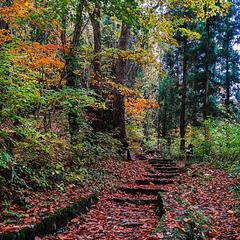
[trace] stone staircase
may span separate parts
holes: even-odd
[[[134,183],[119,187],[118,190],[119,193],[124,193],[124,197],[112,197],[110,200],[120,204],[147,205],[154,205],[156,210],[156,215],[161,217],[164,213],[164,208],[162,199],[161,194],[167,191],[167,186],[176,183],[179,175],[179,169],[178,169],[175,161],[171,159],[165,159],[160,157],[155,159],[147,159],[141,160],[146,162],[145,173],[139,176]],[[136,227],[142,225],[141,221],[132,223],[129,219],[128,224],[124,224],[125,227]]]

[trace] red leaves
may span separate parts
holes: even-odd
[[[234,231],[238,233],[232,236],[240,235],[240,230],[237,226],[237,220],[232,207],[236,203],[232,195],[228,190],[230,186],[235,184],[235,181],[227,176],[226,172],[216,169],[212,169],[208,167],[197,166],[188,170],[188,172],[181,175],[181,180],[182,184],[178,191],[181,194],[172,194],[171,191],[165,195],[165,202],[169,205],[170,211],[166,213],[165,222],[167,228],[177,228],[181,231],[184,232],[183,226],[191,220],[187,218],[183,218],[181,222],[177,221],[176,219],[183,215],[188,210],[190,206],[197,210],[201,211],[204,215],[210,219],[210,231],[207,233],[208,239],[237,239],[235,238],[226,237],[228,233]],[[208,225],[204,224],[200,227],[204,230],[209,229]],[[193,178],[191,173],[195,173]]]
[[[41,219],[43,217],[50,213],[54,213],[57,209],[62,208],[76,201],[83,197],[89,196],[90,192],[87,188],[81,189],[78,187],[68,186],[65,193],[61,193],[56,190],[43,193],[35,193],[27,191],[26,192],[27,197],[26,200],[29,205],[32,206],[30,209],[26,210],[21,209],[18,205],[12,206],[12,207],[8,210],[19,214],[20,218],[17,223],[11,224],[5,224],[4,222],[0,223],[0,233],[16,231],[21,229],[32,224],[38,223]],[[0,215],[1,219],[5,220],[3,213],[5,212],[0,211]]]
[[[80,225],[73,223],[69,223],[69,231],[60,234],[52,238],[45,238],[48,239],[63,239],[96,240],[94,239],[103,240],[150,240],[161,239],[161,234],[157,237],[151,237],[150,234],[155,227],[158,221],[157,217],[155,213],[155,208],[152,204],[140,206],[126,203],[122,204],[116,203],[110,200],[114,197],[122,198],[127,197],[133,198],[134,196],[121,192],[111,193],[111,190],[109,191],[104,190],[101,195],[99,202],[94,206],[90,210],[84,217],[84,223]],[[122,166],[117,168],[117,172],[115,172],[119,177],[119,184],[125,183],[123,184],[129,187],[139,176],[145,174],[145,169],[146,163],[137,161],[135,162],[124,162]],[[136,194],[135,198],[140,198],[145,199],[151,198],[154,196],[150,196],[141,194]]]
[[[68,225],[69,230],[54,237],[46,237],[45,240],[49,239],[62,240],[66,239],[91,240],[156,240],[164,239],[165,235],[168,236],[176,229],[185,234],[187,230],[186,225],[192,225],[197,226],[194,218],[198,221],[199,215],[194,213],[194,211],[200,211],[210,219],[210,231],[208,223],[201,224],[201,229],[206,232],[206,236],[208,240],[219,239],[236,239],[239,235],[238,221],[232,207],[236,204],[232,195],[227,189],[236,182],[227,176],[223,171],[212,169],[198,167],[196,171],[201,171],[202,174],[192,177],[190,170],[180,176],[182,184],[180,186],[176,184],[171,184],[164,188],[168,190],[164,195],[164,204],[167,209],[165,216],[164,225],[161,229],[166,231],[157,233],[151,237],[151,232],[156,228],[158,221],[155,212],[155,208],[152,204],[140,206],[127,203],[116,203],[110,200],[113,198],[152,199],[154,196],[142,194],[131,195],[119,191],[114,193],[111,189],[113,183],[110,176],[106,176],[105,188],[100,194],[100,201],[84,216],[84,223],[80,225],[80,218],[73,218]],[[135,187],[134,181],[145,174],[146,162],[134,161],[136,162],[124,162],[122,166],[111,163],[103,167],[118,179],[118,185],[123,185],[127,187]],[[46,193],[38,198],[36,196],[29,200],[35,207],[27,213],[32,217],[24,217],[21,221],[26,219],[25,224],[32,221],[37,221],[39,218],[38,214],[34,215],[34,210],[43,213],[53,211],[58,207],[61,207],[74,200],[74,196],[79,196],[79,190],[69,187],[67,192],[63,194],[58,201],[51,202],[50,206],[45,206],[39,203],[45,199],[50,199],[51,193]],[[13,230],[15,226],[17,231],[19,226],[9,225],[4,229]],[[192,211],[193,216],[185,216],[186,211]],[[144,188],[159,188],[159,186],[149,185]]]

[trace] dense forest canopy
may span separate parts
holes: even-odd
[[[184,160],[186,150],[190,145],[198,159],[216,159],[222,163],[230,161],[231,168],[236,168],[240,159],[240,81],[240,2],[236,0],[82,0],[0,0],[0,173],[0,197],[5,200],[13,199],[22,202],[26,190],[54,188],[73,183],[83,184],[89,175],[108,160],[133,159],[137,158],[145,152],[158,152]]]

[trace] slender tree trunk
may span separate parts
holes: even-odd
[[[147,111],[145,118],[144,124],[143,127],[144,137],[145,141],[148,141],[149,139],[149,122],[150,116],[149,115],[149,111]]]
[[[128,149],[128,144],[126,138],[125,116],[125,112],[124,97],[117,89],[114,95],[113,106],[113,123],[114,127],[118,132],[118,137],[122,144],[123,145],[124,155]],[[116,83],[119,84],[125,85],[125,84],[127,80],[127,71],[128,69],[127,60],[123,59],[119,59],[116,64]],[[118,48],[121,50],[125,51],[128,49],[130,36],[130,27],[123,23],[121,31],[121,35],[119,41]]]
[[[180,150],[181,152],[185,152],[185,142],[186,124],[186,106],[187,88],[187,53],[186,55],[187,42],[188,41],[184,40],[183,45],[183,73],[182,92],[181,106],[180,117],[180,139],[181,137],[180,146]]]
[[[157,114],[157,144],[158,148],[160,148],[160,144],[161,132],[161,113],[160,109],[156,110],[158,111]]]
[[[226,31],[226,50],[225,48],[226,54],[226,78],[225,82],[226,94],[226,102],[225,100],[227,110],[229,110],[230,100],[230,84],[229,67],[229,43],[230,45],[229,36],[229,25],[228,18],[227,16],[226,28],[227,26]]]
[[[158,149],[160,149],[160,145],[161,131],[161,109],[156,110],[158,111],[157,114],[157,143]],[[160,106],[161,97],[160,90],[160,77],[159,75],[158,89],[158,93],[157,100]]]
[[[75,50],[79,43],[81,35],[81,31],[83,24],[83,11],[85,0],[79,0],[76,18],[76,21],[74,29],[73,36],[70,47],[69,54],[65,56],[65,66],[64,77],[66,80],[66,85],[71,88],[76,89],[80,88],[80,83],[77,79],[74,73],[75,69]],[[77,139],[79,131],[79,123],[78,114],[75,112],[70,110],[68,114],[69,130],[71,137],[71,142],[73,145],[77,143]]]
[[[205,120],[207,117],[209,113],[209,78],[210,72],[209,67],[210,47],[210,21],[211,20],[207,19],[206,26],[206,46],[205,67],[205,92],[204,97],[203,114],[203,119]]]
[[[166,99],[163,107],[162,125],[162,133],[161,131],[162,135],[161,133],[162,138],[167,138],[168,133],[166,132],[168,132],[167,129],[167,112]]]
[[[100,3],[96,2],[95,7],[93,13],[90,14],[90,18],[93,29],[94,39],[94,53],[95,55],[93,61],[93,66],[96,80],[101,78],[101,60],[99,54],[100,53],[102,48],[101,39],[101,27],[100,23],[101,13],[100,7],[101,9]]]

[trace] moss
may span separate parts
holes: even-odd
[[[0,240],[34,240],[35,236],[43,237],[44,236],[55,233],[58,230],[66,226],[68,221],[73,218],[77,216],[86,212],[89,207],[93,204],[97,202],[97,198],[96,194],[94,194],[89,197],[85,198],[84,198],[64,208],[58,210],[54,213],[46,217],[39,223],[24,228],[17,232],[13,232],[0,234]]]

